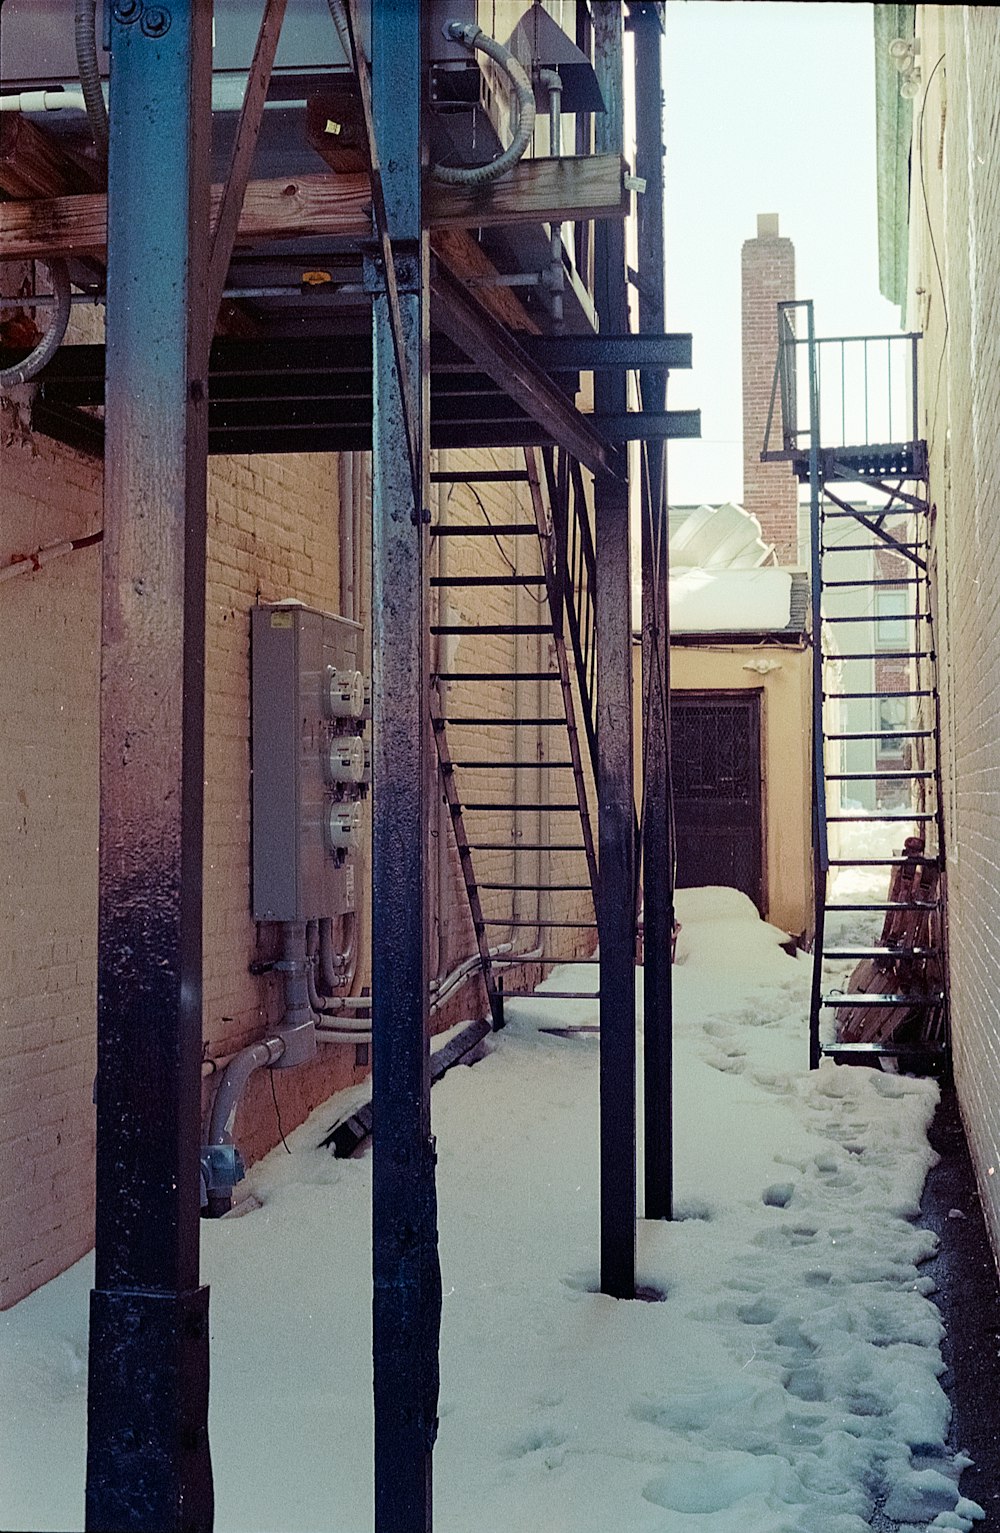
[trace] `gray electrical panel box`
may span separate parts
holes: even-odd
[[[369,757],[363,736],[367,711],[361,627],[353,622],[296,605],[258,606],[251,612],[253,917],[261,921],[302,921],[345,914],[355,909],[355,858],[361,832],[361,805],[369,775]]]

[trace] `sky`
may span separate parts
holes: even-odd
[[[670,444],[669,492],[672,505],[741,499],[742,483],[740,368],[740,266],[742,242],[755,236],[757,213],[779,213],[780,231],[796,245],[797,297],[815,299],[818,335],[885,333],[899,329],[899,311],[878,294],[872,6],[867,4],[785,3],[781,0],[669,0],[664,49],[667,329],[693,333],[693,371],[672,374],[669,407],[702,409],[702,440]]]

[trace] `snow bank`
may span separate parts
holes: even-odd
[[[431,1098],[438,1145],[443,1286],[441,1429],[435,1459],[436,1533],[866,1533],[872,1525],[969,1529],[982,1513],[957,1488],[963,1462],[947,1450],[949,1407],[939,1381],[941,1324],[923,1267],[935,1240],[913,1222],[931,1154],[925,1133],[937,1096],[932,1083],[853,1068],[806,1070],[809,961],[786,954],[741,894],[703,889],[679,896],[684,958],[676,969],[676,1221],[638,1226],[638,1279],[663,1302],[618,1303],[598,1293],[597,1038],[553,1036],[546,1027],[596,1022],[595,1001],[510,1001],[510,1024],[482,1064],[450,1072]],[[339,1163],[315,1146],[340,1109],[334,1100],[252,1172],[255,1211],[203,1227],[205,1279],[212,1284],[212,1435],[219,1533],[371,1529],[370,1278],[370,1158]],[[84,1366],[89,1262],[84,1262],[0,1318],[0,1378],[8,1405],[0,1426],[0,1526],[66,1529],[82,1525]],[[595,987],[594,966],[567,966],[548,988]]]

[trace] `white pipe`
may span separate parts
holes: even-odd
[[[48,563],[73,551],[74,543],[70,540],[64,540],[39,549],[34,554],[20,559],[0,569],[0,583],[9,580],[19,575],[38,570]]]
[[[0,95],[0,112],[12,112],[39,113],[63,109],[83,112],[87,109],[82,90],[33,90],[19,93]]]
[[[75,88],[65,89],[37,89],[0,95],[0,112],[22,112],[28,114],[37,114],[61,110],[86,114],[86,105],[82,90]],[[216,75],[212,85],[212,110],[218,112],[239,112],[246,90],[247,75],[234,75]],[[307,103],[304,98],[300,100],[269,99],[265,104],[265,110],[304,111]],[[104,81],[101,89],[107,98],[108,83]]]

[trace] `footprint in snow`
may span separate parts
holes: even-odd
[[[536,1453],[550,1452],[562,1449],[569,1439],[569,1433],[554,1426],[549,1427],[531,1427],[526,1429],[511,1440],[504,1451],[504,1456],[510,1459],[522,1459]],[[549,1467],[556,1467],[550,1458]],[[563,1455],[560,1454],[557,1461],[561,1463]]]
[[[778,1247],[791,1248],[808,1245],[814,1241],[818,1233],[816,1227],[805,1225],[782,1225],[777,1227],[760,1231],[753,1239],[752,1243],[756,1246],[766,1248],[774,1248]]]

